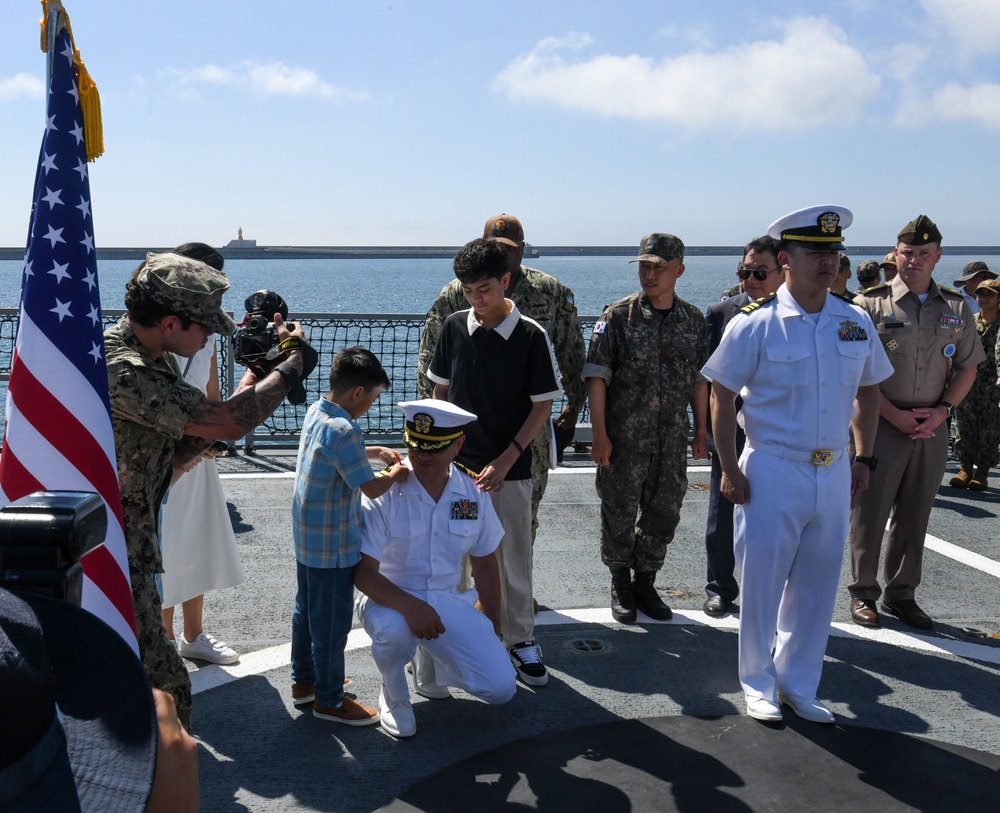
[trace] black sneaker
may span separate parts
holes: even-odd
[[[520,680],[530,686],[543,686],[547,684],[549,677],[541,658],[542,654],[540,648],[532,639],[515,645],[509,648],[509,656]]]

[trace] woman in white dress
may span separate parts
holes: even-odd
[[[180,655],[221,664],[232,664],[240,658],[235,651],[202,629],[204,592],[240,585],[245,579],[214,454],[210,452],[171,486],[161,508],[160,523],[160,539],[164,572],[161,578],[162,620],[169,639],[175,640]],[[221,399],[214,341],[190,358],[174,357],[185,381],[201,389],[209,398]],[[204,262],[221,270],[224,258],[206,244],[192,243],[179,247],[175,252]],[[174,611],[177,603],[183,607],[183,634],[176,640],[173,631]]]

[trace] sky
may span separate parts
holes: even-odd
[[[272,0],[64,0],[78,48],[101,93],[107,153],[90,166],[96,245],[159,247],[195,239],[221,246],[242,231],[261,245],[459,245],[479,235],[486,218],[505,211],[522,219],[527,240],[537,245],[632,245],[650,231],[672,232],[689,245],[740,245],[762,233],[782,214],[808,206],[835,202],[855,212],[846,244],[891,246],[902,225],[923,212],[938,223],[946,245],[1000,245],[997,197],[1000,192],[1000,2],[993,0],[842,0],[838,3],[623,0],[619,2],[508,0],[502,4],[438,0],[291,3]],[[39,49],[39,0],[4,0],[0,14],[0,246],[24,246],[33,181],[44,124],[46,59]]]

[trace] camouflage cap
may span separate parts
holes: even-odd
[[[146,262],[136,278],[136,283],[141,286],[151,299],[178,315],[185,316],[217,333],[231,336],[237,327],[234,321],[222,308],[222,296],[230,287],[227,276],[202,262],[174,253],[151,254],[147,255]]]
[[[935,223],[925,215],[922,214],[905,225],[897,236],[898,242],[916,246],[941,242],[942,236]]]
[[[857,266],[856,275],[859,283],[866,284],[879,278],[880,274],[880,266],[877,260],[870,259],[862,262]]]
[[[628,262],[649,262],[655,264],[665,264],[675,259],[683,261],[685,249],[683,242],[676,236],[665,233],[652,233],[642,238],[637,256]]]
[[[977,294],[981,291],[992,291],[993,293],[1000,294],[1000,279],[993,278],[980,282],[976,288],[975,293]]]
[[[522,225],[517,218],[504,213],[489,219],[486,223],[484,229],[484,238],[493,238],[505,245],[516,248],[522,248],[524,241],[524,234]]]

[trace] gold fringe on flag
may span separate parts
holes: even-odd
[[[73,50],[73,58],[76,69],[77,83],[83,121],[84,141],[88,163],[104,154],[103,126],[98,88],[89,73],[75,44],[69,17],[59,0],[41,0],[43,11],[43,18],[41,22],[41,50],[48,54],[48,20],[53,13],[58,15],[56,32],[64,27],[68,30]],[[50,54],[50,60],[55,56]]]

